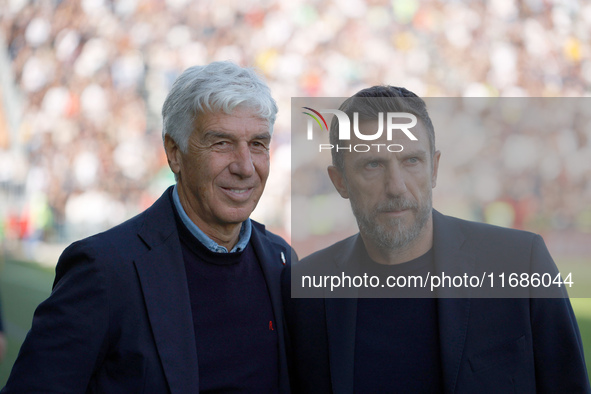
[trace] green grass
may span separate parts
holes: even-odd
[[[0,256],[0,292],[4,322],[8,344],[6,358],[0,366],[0,388],[4,386],[22,343],[30,327],[34,311],[38,304],[50,294],[54,276],[54,270],[33,263],[10,260],[3,260]],[[591,298],[573,298],[571,301],[576,314],[584,345],[586,355],[591,354]],[[591,361],[586,364],[591,376]],[[564,272],[562,266],[560,271]]]
[[[0,387],[4,386],[22,343],[31,325],[33,313],[38,304],[49,296],[54,276],[53,270],[30,263],[15,261],[0,261],[0,266],[2,270],[0,274],[0,296],[2,300],[2,309],[5,332],[7,339],[7,350],[4,362],[0,366]]]

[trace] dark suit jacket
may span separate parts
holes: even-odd
[[[439,292],[438,310],[441,363],[445,393],[481,393],[590,392],[579,330],[568,298],[534,298],[521,293],[522,298],[471,298],[470,289],[460,289],[460,293]],[[342,272],[344,268],[353,266],[357,263],[350,258],[360,237],[356,235],[309,256],[285,271],[282,281],[286,318],[288,326],[291,381],[293,392],[316,393],[353,393],[354,358],[357,298],[320,298],[324,296],[332,296],[327,289],[317,289],[319,298],[290,298],[291,276],[299,277],[311,267],[316,274],[328,275]],[[558,272],[540,236],[534,234],[451,218],[434,211],[434,255],[436,270],[451,275],[470,274],[493,269],[495,273],[508,272]],[[466,298],[444,298],[449,296]]]
[[[152,207],[134,218],[108,231],[74,243],[65,250],[58,263],[52,295],[36,309],[31,330],[27,336],[3,393],[84,393],[199,393],[198,361],[186,273],[169,190]],[[283,266],[281,253],[289,260],[291,248],[283,239],[265,230],[263,225],[253,222],[251,242],[260,261],[274,311],[279,343],[279,383],[282,393],[289,390],[281,299],[280,277]]]

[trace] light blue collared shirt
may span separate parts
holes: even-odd
[[[176,184],[173,190],[173,201],[182,221],[187,228],[198,240],[212,252],[223,253],[228,253],[227,248],[219,245],[205,234],[187,215],[180,201]],[[230,252],[240,252],[245,249],[251,237],[252,227],[251,221],[248,217],[242,224],[240,231],[238,242]]]

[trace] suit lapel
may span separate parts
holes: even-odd
[[[354,386],[354,367],[357,306],[357,293],[356,288],[347,290],[342,293],[331,293],[329,289],[325,287],[325,308],[332,387],[334,393],[352,393]],[[358,252],[361,239],[358,235],[351,239],[345,248],[335,257],[334,261],[337,268],[336,274],[340,275],[341,272],[345,272],[349,275],[357,275],[359,260]],[[344,298],[335,298],[340,296]]]
[[[277,331],[279,346],[279,364],[280,388],[284,391],[289,391],[289,382],[287,364],[287,359],[284,339],[285,337],[285,332],[283,310],[281,292],[281,274],[284,266],[283,262],[290,258],[289,252],[281,245],[271,242],[264,233],[264,227],[257,223],[253,222],[253,229],[251,237],[251,243],[259,261],[266,282],[270,297],[272,308],[275,318],[275,326]]]
[[[438,292],[438,311],[440,346],[445,393],[454,393],[466,339],[470,309],[470,288],[451,288],[440,288]],[[434,231],[434,240],[433,245],[436,270],[438,275],[455,276],[471,275],[474,269],[474,255],[460,250],[466,238],[462,231],[452,222],[434,209],[433,213]]]
[[[181,248],[168,189],[161,198],[148,210],[146,219],[138,234],[148,247],[149,251],[134,261],[138,273],[154,337],[171,393],[199,392],[198,368],[195,338],[187,281]]]

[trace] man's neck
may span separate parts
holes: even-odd
[[[238,242],[240,235],[241,223],[223,226],[209,226],[203,222],[200,221],[198,217],[194,217],[188,213],[189,218],[211,239],[219,245],[224,247],[230,252]]]
[[[430,217],[417,237],[404,246],[396,249],[387,249],[377,244],[370,238],[361,233],[361,236],[365,245],[367,252],[371,259],[380,264],[389,265],[394,265],[404,263],[420,257],[429,251],[433,245],[433,226],[432,215]]]

